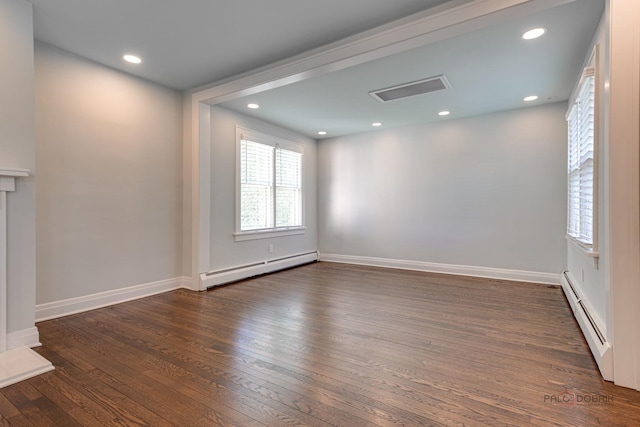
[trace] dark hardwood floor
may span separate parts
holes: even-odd
[[[201,293],[181,290],[38,324],[43,346],[36,351],[53,362],[57,370],[0,390],[1,424],[15,426],[138,425],[161,426],[373,426],[402,425],[492,426],[497,425],[538,426],[640,425],[640,393],[603,381],[559,287],[325,263],[317,263]]]

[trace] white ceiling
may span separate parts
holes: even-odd
[[[151,80],[179,90],[191,89],[266,65],[446,2],[446,0],[178,0],[30,0],[34,7],[34,32],[37,39],[98,62]],[[128,52],[137,54],[145,60],[140,66],[133,67],[122,60],[122,55]]]
[[[318,139],[371,131],[371,122],[383,122],[382,129],[464,117],[567,100],[577,79],[592,38],[604,8],[604,0],[580,0],[498,25],[486,28],[308,80],[223,103],[223,107],[288,127]],[[368,94],[372,91],[430,77],[444,73],[451,85],[450,89],[382,104]],[[540,26],[547,28],[547,33],[539,39],[526,41],[521,38],[523,31]],[[523,97],[534,94],[540,97],[536,102],[524,103]],[[250,110],[245,107],[249,102],[260,104],[260,110]],[[452,113],[445,118],[438,116],[438,111],[448,110]],[[317,136],[319,130],[328,131],[326,136]]]
[[[535,93],[541,98],[530,105],[566,100],[569,96],[603,9],[605,0],[577,0],[558,7],[390,56],[261,93],[223,103],[224,107],[287,127],[316,138],[318,130],[327,130],[327,137],[370,131],[372,122],[381,120],[386,128],[443,120],[436,113],[444,108],[453,112],[447,119],[523,107],[522,97]],[[443,0],[290,0],[135,0],[31,0],[34,5],[34,31],[37,39],[101,63],[180,90],[190,89],[246,72],[347,37],[377,26],[447,2]],[[443,73],[453,88],[382,105],[367,94],[371,91]],[[542,38],[527,42],[519,38],[523,31],[536,26],[545,26],[549,31]],[[124,52],[138,53],[145,61],[134,67],[120,59]],[[250,110],[245,107],[250,102],[261,104],[260,110]]]

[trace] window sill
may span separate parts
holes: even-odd
[[[587,245],[571,236],[566,235],[566,239],[575,247],[580,250],[581,253],[589,258],[593,259],[594,265],[597,270],[598,264],[599,254],[596,248],[591,245]]]
[[[306,230],[306,227],[293,227],[289,228],[281,229],[276,229],[260,230],[239,232],[233,233],[236,242],[240,241],[244,241],[262,239],[282,237],[305,234]]]

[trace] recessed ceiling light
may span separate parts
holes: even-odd
[[[325,131],[320,131],[319,130],[318,135],[325,135],[328,133]]]
[[[538,99],[538,96],[534,95],[532,95],[524,98],[522,99],[526,102],[529,102],[534,101]]]
[[[535,39],[545,34],[547,29],[543,28],[534,28],[523,33],[522,38],[526,40],[530,40]]]
[[[123,55],[123,59],[128,62],[134,64],[139,64],[142,62],[141,58],[135,55],[127,54],[125,55]]]
[[[450,114],[450,111],[449,111],[443,110],[445,111],[441,111],[437,114],[440,116],[446,116]]]
[[[248,108],[253,109],[258,109],[260,106],[259,105],[254,103],[251,103],[247,105]]]
[[[374,127],[377,127],[382,126],[382,123],[380,122],[376,122],[372,123],[373,128]]]

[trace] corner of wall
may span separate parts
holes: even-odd
[[[187,277],[191,277],[192,253],[192,158],[192,96],[191,92],[183,92],[183,132],[182,157],[183,172],[182,176],[183,182],[182,191],[183,195],[182,202],[182,274]]]

